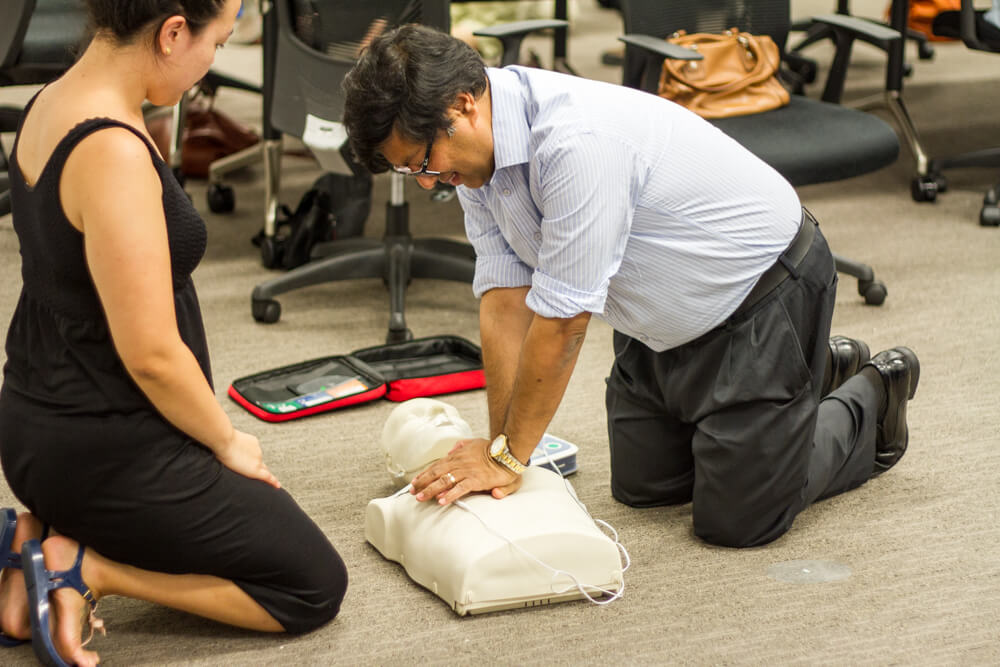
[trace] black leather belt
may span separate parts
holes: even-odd
[[[773,265],[763,274],[749,294],[730,317],[741,314],[759,302],[791,275],[798,277],[797,267],[807,254],[812,244],[818,223],[808,211],[803,208],[803,215],[799,230],[784,252],[780,255]]]

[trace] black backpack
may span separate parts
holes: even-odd
[[[360,236],[363,232],[365,222],[371,210],[372,176],[366,171],[359,170],[351,175],[325,173],[316,180],[310,189],[306,191],[293,212],[286,206],[282,206],[273,245],[274,256],[269,263],[271,267],[289,270],[310,261],[312,250],[317,244],[338,239]],[[264,236],[262,230],[254,237],[254,243],[259,246]]]

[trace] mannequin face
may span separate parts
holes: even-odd
[[[393,410],[383,428],[381,442],[386,458],[387,467],[397,481],[407,481],[430,463],[447,454],[457,441],[472,437],[471,427],[461,418],[456,408],[444,402],[427,398],[417,398],[402,403]]]

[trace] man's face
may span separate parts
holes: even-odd
[[[380,152],[393,167],[407,168],[420,185],[426,189],[432,189],[436,182],[479,188],[491,179],[494,169],[492,127],[471,96],[461,97],[452,112],[452,133],[439,131],[431,142],[417,142],[400,135],[395,127],[388,139],[380,146]],[[417,173],[422,171],[438,173]]]

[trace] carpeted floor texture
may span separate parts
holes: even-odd
[[[212,352],[216,393],[237,427],[259,435],[270,468],[335,544],[348,564],[351,584],[339,618],[303,637],[267,636],[233,629],[139,601],[109,597],[100,604],[109,634],[93,643],[107,665],[353,664],[1000,664],[1000,510],[997,399],[1000,394],[1000,278],[1000,230],[977,224],[983,193],[1000,175],[990,168],[950,171],[949,188],[934,204],[916,204],[908,194],[914,161],[904,146],[897,163],[871,176],[799,189],[801,199],[816,215],[836,252],[871,264],[889,292],[882,307],[865,306],[851,277],[841,278],[833,331],[867,340],[873,352],[902,343],[917,351],[922,367],[919,391],[910,406],[910,449],[898,467],[853,492],[816,504],[801,514],[789,534],[762,548],[735,550],[707,546],[692,535],[690,505],[646,510],[627,508],[611,499],[603,383],[612,359],[610,328],[597,321],[591,326],[576,371],[550,431],[579,445],[579,470],[571,482],[594,516],[612,523],[632,558],[623,598],[605,607],[576,602],[462,618],[364,542],[365,503],[393,490],[378,447],[381,427],[395,404],[383,401],[276,426],[259,421],[225,397],[232,379],[286,364],[382,343],[387,325],[387,295],[380,280],[361,280],[315,287],[282,296],[283,317],[273,326],[256,323],[249,312],[252,287],[272,276],[249,241],[262,225],[263,171],[259,164],[229,178],[238,198],[235,212],[219,216],[207,211],[204,182],[189,181],[187,189],[206,219],[210,235],[207,256],[195,274]],[[911,45],[912,70],[904,98],[931,156],[1000,143],[1000,58],[969,51],[959,43],[941,43],[932,61],[917,60]],[[407,297],[408,324],[417,337],[452,333],[478,342],[478,306],[467,284],[415,280]],[[577,0],[569,59],[583,75],[615,81],[621,72],[600,63],[600,53],[617,49],[620,19],[591,0]],[[408,190],[414,234],[464,237],[458,202],[436,203],[416,187]],[[0,317],[10,317],[20,289],[18,245],[9,217],[0,219]],[[860,99],[879,92],[884,78],[884,55],[869,46],[856,46],[846,97]],[[774,566],[798,560],[829,561],[849,569],[849,577],[829,583],[789,583],[769,575]],[[312,160],[286,156],[281,200],[292,205],[320,172]],[[218,68],[253,78],[259,63],[259,48],[233,45],[220,54]],[[485,393],[476,391],[446,397],[480,433],[486,430]],[[259,124],[259,101],[251,95],[223,90],[217,106],[253,124]],[[367,235],[381,236],[387,180],[379,176]],[[2,664],[33,664],[30,645],[0,652]],[[793,2],[796,16],[833,11],[828,0]],[[854,2],[856,13],[878,17],[884,2]],[[829,63],[830,51],[820,44],[808,51],[822,63]],[[18,503],[0,483],[0,507]],[[0,98],[22,100],[30,91],[7,91]]]

